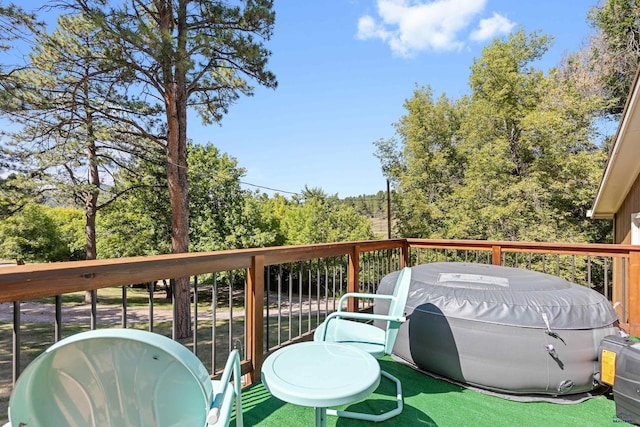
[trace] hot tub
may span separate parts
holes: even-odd
[[[480,264],[443,262],[420,265],[412,268],[412,282],[406,307],[407,321],[401,326],[393,353],[415,367],[456,381],[503,393],[561,395],[588,392],[599,386],[594,377],[598,374],[598,346],[605,336],[618,333],[617,316],[609,301],[595,291],[552,275],[515,268]],[[396,272],[383,277],[377,293],[391,295],[395,284]],[[373,311],[379,315],[388,311],[388,304],[378,302]]]

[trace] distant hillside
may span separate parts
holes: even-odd
[[[377,218],[382,217],[386,218],[386,194],[384,191],[380,191],[374,195],[363,195],[341,199],[340,202],[355,209],[359,213],[370,218]]]
[[[387,237],[387,196],[385,191],[380,191],[374,195],[363,195],[341,199],[340,203],[353,208],[358,213],[369,218],[373,232],[375,233],[376,237],[383,239]]]

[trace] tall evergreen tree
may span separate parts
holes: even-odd
[[[86,259],[97,259],[96,230],[96,216],[99,208],[119,195],[112,193],[105,197],[105,190],[113,186],[112,178],[115,168],[126,167],[132,155],[144,151],[144,145],[150,141],[129,135],[130,128],[125,119],[148,124],[157,111],[139,102],[132,101],[122,96],[123,83],[127,80],[126,72],[105,60],[106,52],[111,48],[96,26],[83,15],[66,16],[57,19],[58,28],[50,34],[42,33],[36,37],[29,69],[16,74],[20,82],[20,90],[15,93],[21,107],[8,112],[10,118],[21,126],[20,131],[12,134],[12,143],[15,147],[14,154],[20,157],[26,170],[48,173],[52,178],[41,184],[55,190],[58,197],[70,198],[72,203],[83,208],[85,212]],[[92,295],[89,291],[86,297],[88,303]]]
[[[117,6],[98,0],[65,0],[65,5],[81,10],[89,15],[107,35],[113,47],[111,59],[120,66],[130,71],[133,78],[149,97],[160,101],[164,107],[166,132],[165,146],[167,182],[172,215],[172,251],[176,253],[187,252],[189,248],[189,214],[187,160],[187,112],[190,107],[197,110],[205,123],[217,122],[239,96],[253,94],[248,79],[268,87],[276,87],[275,75],[265,69],[270,53],[262,44],[271,37],[275,17],[272,0],[248,0],[231,3],[209,0],[134,0]],[[176,294],[176,334],[180,339],[191,335],[190,308],[190,294],[188,278],[177,279]]]

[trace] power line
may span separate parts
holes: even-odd
[[[239,181],[240,184],[246,185],[262,189],[264,189],[277,192],[284,193],[301,196],[301,194],[299,193],[283,190],[273,188],[254,184],[242,181]]]

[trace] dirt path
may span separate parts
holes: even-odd
[[[51,323],[55,321],[55,306],[52,304],[48,304],[33,302],[22,302],[20,305],[20,322]],[[91,315],[91,309],[90,305],[80,304],[67,304],[62,305],[62,321],[73,323],[90,323]],[[118,306],[108,305],[97,305],[96,312],[98,323],[105,324],[119,324],[122,319],[122,308]],[[127,307],[127,321],[132,323],[139,322],[148,322],[149,318],[149,309],[146,307]],[[9,322],[13,321],[13,303],[0,303],[0,322]],[[164,321],[171,320],[171,310],[154,308],[153,316],[155,321]],[[203,320],[206,313],[202,312]],[[200,311],[197,316],[201,317]]]
[[[55,305],[36,302],[21,302],[20,307],[20,322],[51,323],[55,322]],[[282,301],[279,308],[271,306],[269,310],[269,316],[276,316],[280,313],[286,317],[291,313],[296,316],[301,312],[306,316],[310,311],[313,316],[319,311],[325,312],[327,301],[316,302],[303,300],[302,304],[295,302],[291,304],[287,301]],[[64,303],[62,307],[62,323],[90,323],[91,315],[91,305]],[[121,306],[98,304],[96,308],[97,323],[102,324],[121,324],[123,312]],[[149,307],[127,307],[126,313],[127,323],[149,322]],[[154,307],[153,318],[155,322],[172,321],[172,309]],[[13,322],[13,303],[0,303],[0,322]],[[212,320],[212,311],[199,308],[198,313],[198,320]],[[228,320],[230,313],[229,309],[217,309],[216,314],[216,320]],[[234,318],[244,316],[244,309],[234,308],[233,313]],[[334,311],[333,300],[328,300],[329,311]]]

